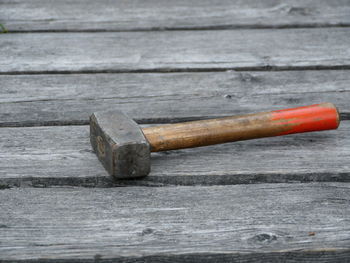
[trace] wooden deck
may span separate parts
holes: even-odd
[[[268,0],[231,1],[227,0],[148,1],[130,0],[55,0],[0,0],[0,33],[0,39],[0,262],[321,262],[350,262],[350,138],[350,0],[292,0],[288,1]],[[321,102],[332,102],[338,106],[343,120],[338,130],[294,135],[152,154],[152,173],[143,180],[113,180],[105,171],[92,151],[89,141],[88,117],[94,110],[121,109],[143,126],[301,106]]]

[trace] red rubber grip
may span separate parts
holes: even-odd
[[[340,120],[338,110],[333,104],[329,103],[321,103],[323,104],[318,104],[290,109],[282,110],[272,111],[272,116],[271,120],[276,121],[280,124],[290,126],[288,130],[283,132],[277,135],[283,135],[297,133],[335,129],[337,129],[339,125]]]

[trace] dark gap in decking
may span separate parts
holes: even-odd
[[[253,29],[291,29],[314,28],[335,28],[350,27],[350,23],[329,24],[325,23],[306,23],[304,24],[292,24],[270,25],[259,25],[255,24],[247,25],[220,25],[206,26],[184,27],[156,27],[144,28],[122,29],[55,29],[22,30],[10,30],[5,33],[71,33],[86,33],[109,32],[146,32],[169,31],[191,31],[214,30],[230,30]]]
[[[87,119],[85,120],[71,120],[39,121],[35,121],[13,122],[0,122],[0,128],[13,127],[28,127],[51,126],[74,126],[89,125],[89,120]],[[186,117],[168,118],[167,117],[161,118],[150,118],[134,119],[139,124],[159,124],[176,123],[190,121],[209,119],[215,118],[228,117],[223,115],[218,116],[212,115],[214,116],[204,116],[198,117],[190,116]],[[340,115],[342,121],[350,121],[350,112],[341,112]]]
[[[14,122],[0,122],[0,127],[26,127],[49,126],[72,126],[89,125],[89,120],[88,119],[84,120],[69,120],[47,121],[36,121]],[[193,117],[189,116],[187,117],[169,118],[163,117],[165,118],[150,118],[134,119],[139,124],[159,124],[176,123],[188,121],[200,120],[213,118],[226,117],[224,116],[211,116]],[[348,117],[350,120],[350,113]]]
[[[237,173],[221,175],[214,175],[186,176],[182,175],[154,176],[149,176],[144,178],[132,179],[119,179],[117,180],[107,174],[99,176],[77,177],[72,176],[62,177],[30,177],[32,176],[17,178],[0,178],[0,190],[22,187],[47,188],[54,187],[75,187],[98,188],[124,187],[129,186],[160,187],[191,186],[233,185],[248,184],[302,183],[327,182],[335,182],[350,183],[349,172],[322,172],[276,173],[252,173],[247,176],[247,174],[237,174]]]
[[[332,66],[326,65],[295,66],[276,66],[268,65],[262,66],[240,67],[233,67],[211,68],[165,68],[143,69],[120,69],[116,70],[112,69],[108,70],[65,70],[31,71],[22,71],[0,72],[0,75],[36,75],[59,74],[102,74],[135,73],[173,73],[196,72],[223,72],[232,70],[233,71],[290,71],[313,70],[350,70],[350,64],[348,65],[336,65]],[[215,62],[212,63],[215,64]]]

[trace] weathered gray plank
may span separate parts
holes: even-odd
[[[346,0],[334,0],[330,1],[324,0],[293,0],[289,1],[263,0],[236,1],[226,0],[211,0],[201,1],[193,0],[171,1],[150,0],[146,1],[132,0],[120,0],[112,2],[108,0],[92,1],[76,0],[72,1],[64,0],[49,1],[41,0],[19,0],[15,1],[0,0],[0,22],[3,22],[9,31],[76,31],[91,30],[95,31],[118,30],[146,30],[179,29],[228,28],[284,27],[319,26],[338,26],[350,25],[350,2]]]
[[[140,73],[136,74],[74,74],[62,75],[58,74],[48,75],[0,75],[0,126],[20,126],[56,124],[88,124],[88,116],[93,112],[114,108],[122,110],[141,123],[172,122],[185,119],[242,114],[279,109],[329,101],[337,105],[344,119],[350,119],[349,96],[350,71],[346,70],[328,71],[290,71],[268,72],[227,72],[151,74]]]
[[[94,186],[101,187],[119,185],[209,185],[272,182],[284,182],[335,181],[344,182],[350,182],[350,167],[348,161],[350,157],[350,142],[348,134],[350,122],[344,121],[338,130],[314,133],[293,135],[232,143],[220,145],[152,154],[152,171],[149,176],[140,180],[124,181],[113,181],[98,161],[90,146],[88,126],[62,126],[40,127],[0,128],[0,168],[0,183],[3,188],[14,186],[40,186],[61,185]]]
[[[178,262],[231,262],[235,259],[241,262],[309,262],[313,260],[320,262],[344,262],[350,258],[350,185],[337,183],[319,184],[272,184],[199,187],[168,187],[162,188],[130,187],[99,189],[65,188],[37,189],[33,188],[0,190],[0,210],[0,260],[34,260],[51,261],[59,259],[71,262],[75,260],[114,259],[118,261],[136,262],[148,259],[162,262],[166,260]]]
[[[323,29],[245,30],[178,31],[146,32],[58,33],[3,34],[0,39],[0,73],[11,73],[86,72],[161,71],[197,70],[252,69],[264,69],[275,68],[279,69],[316,68],[350,68],[350,45],[349,41],[350,33],[349,28],[321,28]]]

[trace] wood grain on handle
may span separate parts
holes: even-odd
[[[284,135],[288,134],[335,129],[339,126],[339,114],[337,109],[331,102],[307,106],[269,112],[265,112],[240,116],[236,116],[205,120],[195,121],[144,128],[143,131],[151,146],[152,153],[153,152],[203,146],[236,141]]]

